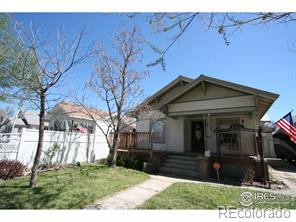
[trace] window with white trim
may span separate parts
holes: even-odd
[[[158,120],[151,120],[150,123],[150,129],[153,133],[152,134],[152,143],[165,143],[165,119],[160,119]]]

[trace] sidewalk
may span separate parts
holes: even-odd
[[[133,209],[140,205],[145,201],[149,199],[153,196],[162,191],[174,183],[174,181],[164,180],[157,179],[157,177],[152,177],[144,182],[138,185],[132,187],[128,189],[111,196],[102,199],[96,202],[95,204],[87,206],[85,209],[105,210],[108,209],[112,210],[119,209]]]

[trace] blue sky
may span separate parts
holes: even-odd
[[[151,49],[145,48],[143,64],[137,66],[138,69],[150,71],[150,76],[142,82],[144,91],[147,96],[152,94],[171,81],[179,75],[184,75],[195,79],[199,74],[203,74],[222,79],[280,94],[279,98],[273,105],[268,113],[272,119],[276,120],[294,108],[296,113],[295,101],[296,95],[296,52],[292,52],[289,48],[296,39],[296,32],[295,25],[272,24],[267,26],[247,26],[229,37],[231,44],[227,47],[223,41],[222,36],[218,34],[216,30],[205,31],[205,29],[201,24],[196,22],[174,46],[165,57],[167,66],[165,72],[158,66],[147,69],[146,65],[158,56]],[[55,37],[57,27],[63,27],[70,34],[78,32],[84,24],[87,32],[86,42],[91,40],[103,43],[107,49],[111,46],[111,37],[120,30],[121,25],[136,25],[141,29],[144,36],[160,48],[165,48],[169,42],[172,33],[153,34],[150,26],[140,14],[134,19],[129,19],[123,14],[95,13],[91,14],[83,13],[39,13],[26,13],[22,14],[14,14],[25,24],[33,20],[34,26],[39,28],[42,33]],[[64,90],[75,89],[81,89],[84,82],[88,79],[93,68],[91,61],[73,70],[68,85]],[[94,97],[87,102],[105,108]]]

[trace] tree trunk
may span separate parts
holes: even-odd
[[[115,132],[116,138],[117,136],[115,144],[113,144],[113,156],[112,160],[111,167],[116,167],[117,153],[118,147],[119,149],[120,139],[120,132],[116,133]]]
[[[37,179],[38,167],[40,160],[42,150],[43,146],[44,130],[45,109],[45,92],[41,92],[40,95],[40,101],[39,128],[39,135],[37,149],[36,154],[34,159],[34,163],[31,171],[30,186],[31,187],[35,187],[37,184]]]

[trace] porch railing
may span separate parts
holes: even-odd
[[[254,147],[253,151],[255,155],[258,155],[258,140],[257,142],[258,129],[255,129],[247,128],[241,125],[231,125],[230,128],[224,129],[217,129],[215,130],[216,134],[218,153],[219,156],[223,156],[225,154],[230,153],[233,155],[239,155],[243,156],[243,151],[242,147],[246,144],[247,144]]]
[[[131,151],[135,150],[142,151],[140,150],[145,151],[150,153],[150,156],[152,156],[152,152],[153,148],[152,143],[152,132],[121,132],[120,135],[119,150],[124,151]],[[114,135],[114,133],[110,133],[110,139],[112,142]]]

